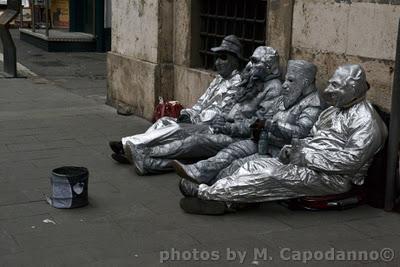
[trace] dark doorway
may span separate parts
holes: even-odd
[[[96,43],[96,50],[100,52],[105,50],[104,47],[104,0],[70,0],[70,32],[83,32],[91,34],[94,36]]]
[[[70,15],[70,31],[77,32],[84,32],[92,34],[96,33],[95,32],[95,0],[70,0],[70,7],[71,10]]]
[[[83,19],[82,17],[83,25],[83,32],[94,34],[95,32],[94,11],[95,13],[95,0],[82,0],[83,4]]]

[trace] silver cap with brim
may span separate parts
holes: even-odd
[[[220,46],[211,48],[211,51],[214,52],[228,52],[232,53],[238,57],[239,59],[243,59],[242,54],[242,46],[238,38],[234,35],[229,35],[224,38]]]

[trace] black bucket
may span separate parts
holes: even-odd
[[[65,166],[63,167],[57,168],[52,171],[51,179],[52,191],[52,196],[47,198],[49,204],[56,208],[76,208],[88,205],[88,183],[89,171],[84,167]]]

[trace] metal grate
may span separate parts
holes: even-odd
[[[200,38],[201,42],[200,49],[200,54],[202,67],[209,69],[213,68],[214,56],[210,49],[211,48],[219,45],[224,37],[231,34],[235,34],[240,40],[243,46],[243,56],[248,60],[255,48],[261,45],[265,45],[266,39],[266,28],[267,0],[201,0],[200,13],[200,19],[201,23],[200,30]]]

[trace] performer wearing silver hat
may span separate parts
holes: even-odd
[[[278,156],[280,149],[286,144],[290,144],[293,137],[298,138],[303,138],[307,137],[312,127],[317,120],[319,115],[322,110],[319,97],[315,85],[315,77],[317,70],[316,66],[309,62],[302,60],[289,60],[286,79],[282,86],[283,90],[282,95],[271,110],[275,114],[260,114],[263,112],[258,112],[258,117],[257,126],[268,133],[267,142],[267,157],[271,156],[275,157]],[[233,143],[213,157],[190,165],[185,165],[177,161],[173,163],[176,172],[182,177],[190,180],[196,183],[212,184],[213,180],[219,176],[226,176],[232,173],[247,161],[261,157],[258,153],[258,144],[252,140],[248,139]],[[223,131],[244,136],[250,136],[250,124],[246,121],[233,124],[226,124]]]
[[[144,133],[122,138],[122,142],[116,141],[110,142],[110,146],[115,153],[112,156],[117,162],[130,164],[126,157],[129,149],[125,144],[129,141],[133,145],[145,145],[152,146],[165,143],[184,138],[196,132],[212,133],[208,125],[217,117],[227,113],[231,110],[235,103],[235,96],[238,92],[239,88],[238,86],[242,80],[238,70],[240,65],[239,61],[242,57],[242,47],[240,42],[237,37],[233,35],[229,35],[224,38],[220,46],[210,49],[218,54],[215,62],[215,66],[218,74],[204,93],[192,108],[183,109],[180,116],[177,120],[169,117],[163,117],[156,122]]]
[[[241,80],[238,76],[239,63],[238,59],[242,59],[242,45],[235,35],[229,35],[224,38],[220,46],[212,48],[210,50],[218,54],[215,63],[216,70],[220,77],[218,77],[212,82],[210,86],[193,107],[189,109],[184,109],[181,111],[181,115],[178,119],[178,122],[199,123],[211,122],[216,116],[229,112],[235,102],[234,100],[234,96],[237,92],[237,87]],[[227,79],[223,87],[219,85],[222,79]],[[235,77],[233,81],[229,78]]]
[[[132,153],[132,160],[138,173],[142,174],[157,173],[172,170],[171,161],[175,159],[190,161],[195,161],[213,156],[219,151],[237,140],[248,137],[236,136],[232,136],[219,131],[219,126],[227,121],[236,122],[253,118],[261,103],[271,102],[263,108],[269,110],[277,100],[281,93],[281,83],[278,78],[280,76],[279,69],[279,56],[274,48],[263,46],[256,49],[252,55],[251,60],[244,73],[245,81],[241,85],[244,89],[240,90],[235,97],[236,103],[228,114],[220,117],[211,124],[215,133],[195,133],[188,137],[161,145],[142,148],[127,143]]]
[[[281,151],[279,158],[271,158],[259,159],[247,162],[233,174],[216,181],[211,187],[205,184],[197,185],[193,183],[183,193],[187,196],[192,196],[181,201],[181,207],[186,211],[192,213],[224,213],[229,203],[242,202],[259,202],[295,198],[305,196],[318,196],[343,193],[349,190],[353,184],[362,185],[368,169],[374,156],[383,146],[387,135],[387,129],[383,122],[366,98],[366,93],[369,88],[364,70],[358,65],[343,65],[338,68],[333,76],[329,81],[329,86],[322,92],[322,96],[331,107],[322,112],[311,133],[310,138],[294,140],[293,144],[284,147]]]

